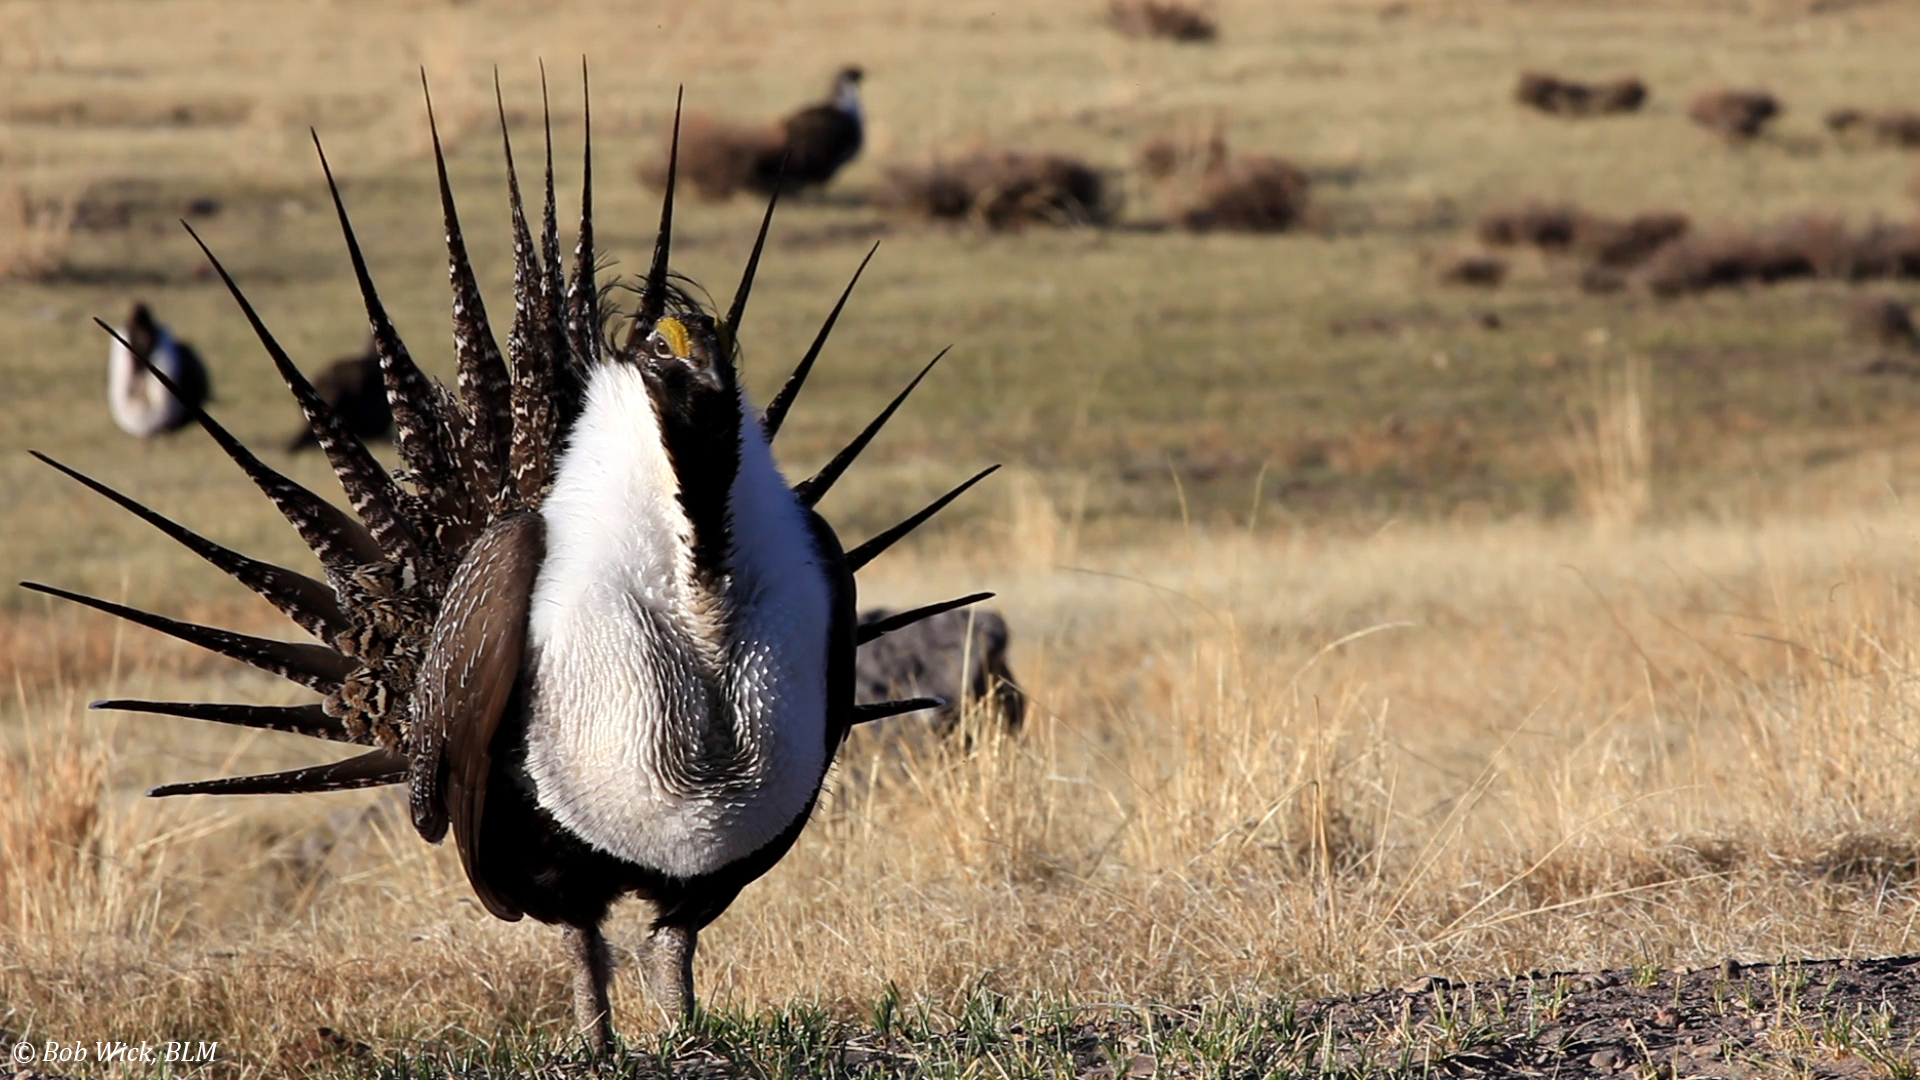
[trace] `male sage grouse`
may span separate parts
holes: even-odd
[[[848,551],[813,509],[926,371],[815,475],[790,488],[768,450],[842,307],[836,304],[805,357],[763,413],[750,407],[738,379],[736,335],[773,211],[770,204],[731,307],[716,319],[669,268],[673,189],[668,183],[653,258],[630,313],[614,314],[596,277],[590,139],[573,267],[563,280],[548,123],[544,214],[531,231],[507,145],[507,183],[515,259],[514,314],[503,357],[479,293],[434,135],[453,296],[458,393],[422,376],[384,310],[331,175],[326,173],[379,355],[403,469],[391,475],[316,394],[217,259],[206,253],[301,406],[353,506],[351,515],[269,467],[200,409],[195,418],[294,526],[325,568],[324,582],[226,549],[66,466],[42,460],[152,524],[272,602],[320,643],[287,643],[195,625],[44,585],[27,585],[172,635],[308,686],[324,699],[293,706],[114,700],[96,706],[292,732],[367,747],[357,757],[287,772],[164,785],[150,795],[292,793],[407,784],[415,827],[431,843],[451,831],[473,890],[496,917],[561,924],[573,970],[575,1020],[596,1049],[610,1045],[609,955],[599,927],[615,899],[636,894],[653,907],[644,974],[663,1005],[685,1017],[694,1006],[691,965],[698,933],[787,852],[807,820],[840,741],[853,724],[931,705],[928,699],[855,706],[852,674],[857,644],[982,597],[964,597],[857,627],[853,574],[984,476],[987,469],[914,515]]]
[[[108,394],[111,417],[122,431],[142,438],[174,431],[190,421],[193,410],[203,404],[209,396],[210,384],[206,368],[195,348],[180,340],[159,322],[145,303],[135,303],[122,336],[116,336],[109,349]],[[173,394],[155,373],[170,381],[181,393]]]

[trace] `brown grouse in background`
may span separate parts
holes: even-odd
[[[864,122],[858,89],[864,73],[856,66],[839,71],[827,100],[800,109],[773,125],[743,125],[716,117],[697,115],[689,117],[680,135],[679,175],[705,197],[724,200],[743,189],[762,194],[790,193],[825,184],[860,153],[864,139]],[[665,184],[667,156],[664,149],[642,178],[657,189]]]
[[[334,411],[351,433],[363,440],[390,438],[393,421],[375,343],[370,339],[361,354],[332,361],[313,381],[315,391]],[[291,453],[319,446],[310,426],[305,425],[289,440],[287,448]]]

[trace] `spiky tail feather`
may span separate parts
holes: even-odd
[[[52,458],[43,461],[143,519],[270,601],[325,644],[310,645],[253,637],[172,619],[49,586],[26,586],[159,630],[328,694],[325,704],[277,706],[115,699],[93,706],[191,718],[379,747],[355,758],[279,773],[162,785],[150,795],[327,792],[403,782],[408,770],[406,715],[419,650],[431,632],[447,577],[488,523],[539,505],[562,439],[579,407],[587,370],[604,352],[592,222],[590,119],[584,145],[581,220],[570,280],[560,274],[550,115],[545,111],[544,197],[537,251],[520,193],[498,85],[515,252],[515,315],[506,358],[496,344],[469,259],[428,99],[428,114],[446,230],[459,396],[421,373],[385,311],[317,135],[315,143],[362,296],[396,424],[406,488],[388,474],[316,395],[227,270],[189,227],[296,398],[355,510],[351,516],[267,466],[197,405],[188,404],[198,422],[291,523],[326,569],[327,583],[228,550]],[[644,337],[675,294],[668,275],[680,105],[676,102],[675,139],[658,237],[628,341]],[[877,246],[866,254],[794,371],[762,416],[767,438],[775,437]],[[930,370],[930,362],[886,408],[795,493],[810,506],[833,486]],[[850,568],[862,567],[994,470],[989,468],[846,555]],[[777,201],[771,198],[742,279],[722,326],[733,349]],[[858,642],[987,597],[978,594],[901,613],[859,630]],[[937,697],[857,706],[848,724],[942,705]],[[171,393],[187,400],[162,372],[153,372]]]

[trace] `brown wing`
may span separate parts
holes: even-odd
[[[442,840],[450,822],[470,883],[491,912],[504,919],[518,919],[522,912],[493,893],[476,873],[478,834],[492,762],[491,745],[521,674],[532,585],[544,553],[544,523],[537,513],[504,518],[488,528],[470,549],[449,584],[415,687],[411,803],[415,826],[430,843]]]
[[[823,184],[860,152],[862,141],[862,128],[859,120],[831,105],[816,105],[799,111],[784,119],[785,186],[790,189],[813,184]]]

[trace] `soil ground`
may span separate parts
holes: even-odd
[[[569,1047],[524,1049],[490,1057],[442,1050],[382,1057],[349,1035],[322,1027],[281,1060],[292,1071],[306,1074],[469,1078],[606,1076],[629,1077],[1031,1075],[1113,1080],[1122,1077],[1321,1077],[1656,1078],[1662,1080],[1788,1076],[1804,1078],[1914,1077],[1920,1036],[1920,956],[1719,966],[1689,971],[1628,968],[1592,973],[1560,972],[1465,984],[1429,974],[1396,988],[1292,1004],[1161,1006],[1097,1005],[1016,1009],[996,995],[980,994],[940,1023],[879,1011],[869,1023],[842,1023],[804,1012],[704,1019],[694,1027],[630,1044],[623,1059],[596,1067]],[[68,1080],[57,1073],[23,1069],[12,1080]]]

